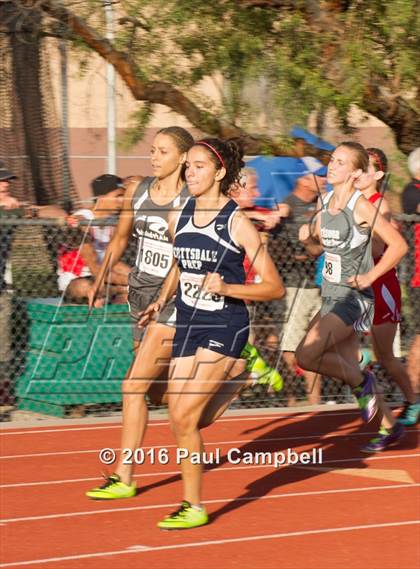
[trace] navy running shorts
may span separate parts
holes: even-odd
[[[248,340],[249,332],[249,322],[246,318],[235,324],[229,322],[225,323],[203,324],[184,324],[177,321],[175,338],[173,344],[173,349],[172,358],[194,356],[198,348],[205,348],[229,357],[235,358],[239,358]]]

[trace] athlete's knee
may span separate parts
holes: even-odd
[[[83,278],[77,278],[72,281],[67,288],[66,294],[69,298],[78,300],[86,297],[89,289],[90,283],[89,279]]]
[[[187,436],[193,432],[197,429],[198,421],[192,414],[185,412],[185,410],[180,409],[173,412],[171,419],[171,427],[175,435],[183,437]]]
[[[313,355],[310,348],[306,344],[302,344],[298,346],[295,355],[297,364],[300,367],[307,370],[311,370],[313,366]]]
[[[309,371],[317,372],[319,363],[322,358],[323,350],[323,346],[322,342],[316,340],[309,342],[304,339],[299,345],[296,350],[295,356],[297,365],[303,369]]]
[[[123,380],[122,385],[122,394],[139,394],[145,396],[148,390],[149,386],[149,382],[145,382],[145,381],[141,379],[132,378],[128,378]]]

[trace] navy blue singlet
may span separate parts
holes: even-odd
[[[227,284],[245,284],[245,272],[243,266],[245,252],[232,238],[230,228],[234,216],[239,207],[232,199],[225,205],[210,223],[202,227],[194,225],[195,198],[190,198],[184,206],[176,227],[173,251],[180,271],[180,280],[176,297],[177,319],[177,330],[174,342],[174,357],[193,355],[198,347],[203,347],[238,358],[248,338],[249,326],[248,312],[244,301],[203,291],[202,285],[207,272],[218,272]]]

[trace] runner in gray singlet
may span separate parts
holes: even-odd
[[[320,237],[325,256],[321,294],[322,298],[321,317],[331,312],[337,314],[346,324],[352,325],[357,332],[367,332],[373,324],[374,304],[373,291],[371,287],[363,290],[357,290],[351,287],[348,281],[353,275],[366,274],[372,269],[373,265],[371,250],[371,229],[361,227],[355,222],[353,214],[357,200],[363,195],[360,191],[355,191],[342,211],[336,214],[329,213],[328,204],[333,194],[332,192],[324,196],[321,217]]]
[[[136,182],[136,178],[130,180],[126,187],[125,200],[115,233],[106,251],[103,263],[89,293],[89,305],[94,306],[96,297],[102,294],[102,284],[107,273],[123,255],[133,231],[138,239],[138,250],[135,266],[129,275],[129,303],[133,324],[135,355],[133,362],[122,383],[123,401],[123,423],[120,448],[126,450],[119,455],[114,473],[106,477],[105,483],[86,492],[89,498],[106,500],[133,497],[137,494],[133,476],[134,461],[124,459],[129,451],[133,454],[142,444],[148,421],[148,409],[145,396],[155,403],[160,403],[167,389],[167,377],[175,328],[171,323],[175,323],[173,306],[160,314],[158,322],[154,321],[149,325],[144,335],[138,325],[138,313],[148,306],[155,298],[172,265],[172,242],[168,230],[168,213],[178,206],[182,207],[186,192],[184,186],[185,154],[195,141],[190,133],[181,127],[174,126],[161,129],[154,138],[151,148],[151,165],[155,178],[142,178],[140,184]]]
[[[171,268],[173,256],[172,247],[172,238],[168,229],[168,215],[173,210],[182,208],[189,195],[187,188],[183,187],[179,195],[172,201],[164,205],[158,205],[151,199],[149,190],[157,178],[147,177],[138,186],[133,196],[132,205],[134,214],[133,225],[133,232],[138,241],[137,255],[135,265],[129,275],[128,281],[129,285],[128,302],[133,325],[133,333],[134,339],[140,341],[144,334],[145,328],[138,328],[139,313],[156,300],[163,282]],[[175,306],[173,298],[165,307],[159,316],[158,322],[171,326],[175,326]]]
[[[320,208],[314,224],[300,227],[299,237],[311,255],[317,256],[325,251],[325,263],[323,271],[322,304],[319,314],[314,318],[306,335],[297,349],[296,355],[298,363],[302,368],[330,377],[340,379],[350,385],[358,402],[363,420],[369,423],[380,408],[383,415],[392,417],[391,412],[377,394],[374,375],[368,370],[361,372],[358,359],[359,341],[357,332],[369,330],[373,322],[374,308],[374,297],[371,284],[397,264],[407,251],[407,245],[401,236],[383,216],[355,188],[355,182],[369,167],[369,157],[363,146],[354,142],[344,142],[337,147],[329,161],[327,179],[334,189],[329,195],[320,198]],[[380,261],[374,266],[371,254],[371,231],[389,246]]]

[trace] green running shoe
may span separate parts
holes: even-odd
[[[277,392],[282,390],[283,386],[283,379],[280,373],[275,369],[268,367],[266,369],[266,373],[259,378],[258,383],[264,385],[270,385],[273,389],[273,390]]]
[[[360,355],[361,357],[359,361],[359,367],[362,371],[371,363],[372,359],[372,355],[370,350],[366,348],[364,348],[360,350]]]
[[[361,451],[367,453],[373,453],[385,450],[390,446],[397,444],[401,439],[404,435],[405,430],[403,425],[397,422],[391,429],[387,429],[381,426],[378,433],[377,437],[370,440],[368,444],[361,448]]]
[[[249,372],[254,372],[253,367],[256,362],[258,358],[263,361],[260,357],[257,349],[251,344],[247,343],[243,349],[241,353],[241,358],[246,359],[246,370]]]
[[[374,374],[366,370],[363,374],[363,380],[360,386],[353,389],[353,393],[357,400],[361,412],[362,420],[365,422],[370,422],[376,414],[378,410],[378,406],[376,394],[376,387]]]
[[[158,522],[157,526],[162,529],[168,530],[189,529],[207,524],[208,522],[208,516],[206,510],[203,508],[199,509],[193,508],[189,502],[183,501],[179,509],[165,517],[162,521]]]
[[[86,496],[92,499],[99,500],[108,500],[124,498],[130,498],[136,495],[136,484],[128,485],[122,482],[117,474],[113,474],[108,477],[105,477],[105,482],[102,486],[96,487],[86,492]]]
[[[414,426],[418,421],[420,414],[420,402],[418,401],[415,403],[410,403],[406,401],[402,410],[397,420],[397,422],[403,425],[408,426]]]
[[[274,391],[280,391],[283,387],[283,379],[278,371],[268,366],[253,344],[247,343],[242,352],[241,357],[247,360],[246,369],[252,376],[256,383],[263,385],[269,385],[273,387]]]

